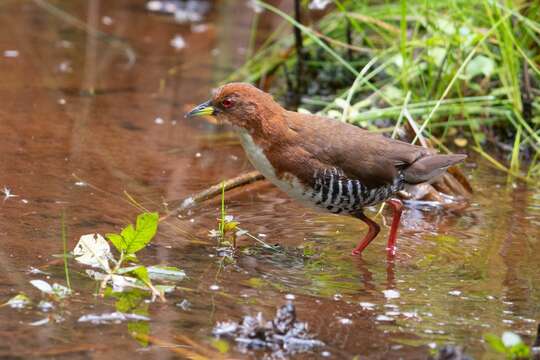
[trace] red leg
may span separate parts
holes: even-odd
[[[352,251],[352,255],[357,255],[361,253],[377,235],[380,230],[380,226],[376,223],[370,219],[361,212],[358,212],[355,216],[367,224],[369,227],[368,233],[366,235],[360,242]]]
[[[399,199],[391,199],[386,202],[392,207],[393,211],[393,218],[391,226],[390,233],[388,240],[387,247],[388,255],[394,256],[396,251],[396,243],[397,231],[400,224],[400,220],[402,212],[403,204]]]

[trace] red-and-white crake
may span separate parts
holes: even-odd
[[[389,255],[395,255],[396,237],[402,210],[402,202],[393,196],[407,186],[431,181],[444,173],[447,168],[464,160],[467,156],[461,154],[441,155],[433,150],[413,145],[364,130],[349,124],[319,116],[288,111],[273,100],[272,96],[249,84],[241,83],[229,83],[214,91],[212,99],[194,108],[187,116],[210,115],[234,125],[249,160],[267,179],[296,200],[332,213],[356,216],[370,227],[368,233],[352,251],[353,255],[361,253],[380,231],[379,225],[367,217],[362,210],[366,207],[385,202],[393,208],[393,217],[387,247]]]

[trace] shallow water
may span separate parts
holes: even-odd
[[[283,252],[267,251],[243,237],[235,264],[221,266],[209,230],[217,227],[218,201],[208,202],[180,219],[162,222],[153,245],[141,252],[142,263],[180,266],[189,275],[165,303],[142,304],[150,319],[148,333],[163,344],[145,347],[131,337],[127,323],[95,325],[77,322],[82,315],[115,311],[115,301],[94,296],[96,284],[83,275],[83,267],[71,264],[73,286],[77,294],[46,313],[33,308],[18,310],[0,307],[0,358],[172,358],[178,356],[164,343],[185,345],[182,335],[208,349],[213,349],[211,331],[216,322],[262,312],[271,319],[276,307],[293,297],[300,320],[308,322],[312,333],[327,345],[297,358],[351,358],[355,355],[374,359],[425,358],[432,347],[448,343],[464,345],[475,358],[495,358],[482,341],[483,334],[513,330],[530,342],[540,318],[540,269],[537,255],[540,251],[540,192],[520,184],[508,184],[505,176],[476,159],[478,166],[465,169],[476,190],[469,207],[459,212],[408,208],[405,212],[396,261],[387,263],[384,250],[388,226],[360,259],[349,256],[350,250],[366,230],[362,223],[351,218],[322,215],[300,207],[271,185],[257,184],[227,195],[227,211],[241,222],[241,226],[269,243],[282,245]],[[0,21],[8,31],[0,31],[0,188],[8,187],[15,196],[0,201],[0,303],[23,291],[36,301],[42,297],[28,281],[39,278],[65,284],[62,262],[52,255],[62,253],[61,218],[64,211],[70,249],[82,234],[115,231],[134,219],[139,211],[126,200],[125,190],[146,208],[165,213],[165,204],[251,169],[237,141],[227,128],[182,117],[185,110],[208,97],[211,88],[244,60],[253,13],[238,1],[222,1],[209,12],[204,31],[195,33],[190,25],[176,25],[170,17],[147,13],[140,1],[90,1],[53,2],[72,17],[49,11],[43,1],[8,1],[0,4]],[[261,29],[275,28],[279,21],[267,15],[260,20]],[[255,358],[262,353],[240,354],[231,343],[229,355],[235,358]],[[180,34],[188,47],[176,51],[169,42]],[[29,324],[51,315],[50,323],[34,326]],[[49,275],[29,274],[31,266],[46,271]],[[186,298],[191,305],[186,309],[176,305]],[[113,36],[102,36],[91,28]]]

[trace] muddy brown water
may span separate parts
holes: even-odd
[[[209,230],[217,227],[219,203],[210,201],[180,219],[161,223],[154,244],[141,252],[140,259],[146,264],[165,264],[183,268],[188,276],[165,303],[142,304],[151,320],[144,330],[162,345],[143,346],[130,335],[131,328],[124,323],[93,325],[76,321],[83,315],[113,312],[116,300],[93,296],[97,285],[83,274],[84,268],[71,262],[71,277],[76,294],[46,313],[34,307],[18,310],[5,306],[0,308],[0,358],[163,359],[182,357],[172,350],[190,349],[211,358],[203,349],[214,351],[211,330],[217,321],[238,320],[245,315],[260,312],[271,319],[276,307],[294,297],[299,317],[326,346],[295,357],[302,358],[327,358],[424,359],[432,348],[448,343],[463,345],[474,358],[497,358],[482,341],[483,334],[513,330],[530,342],[540,317],[540,192],[507,182],[506,177],[477,159],[478,166],[465,169],[476,190],[470,206],[459,213],[438,210],[406,209],[398,243],[399,251],[396,260],[389,264],[383,255],[388,226],[361,259],[349,256],[350,250],[366,230],[362,223],[352,218],[325,216],[300,207],[272,186],[261,184],[227,196],[227,211],[241,222],[242,227],[272,244],[281,244],[284,253],[265,251],[245,237],[240,239],[241,251],[234,264],[221,266]],[[0,187],[8,186],[16,197],[0,199],[0,303],[23,291],[36,303],[44,297],[28,282],[36,278],[65,284],[63,266],[53,255],[62,253],[61,216],[65,212],[70,249],[82,234],[118,230],[139,212],[125,199],[124,190],[149,209],[164,212],[164,202],[180,198],[252,168],[228,128],[182,118],[186,109],[207,97],[211,88],[244,60],[253,13],[239,1],[222,1],[214,5],[202,32],[194,32],[190,25],[177,25],[168,17],[146,13],[142,1],[92,1],[53,2],[66,14],[53,13],[40,1],[5,1],[0,6],[0,137]],[[257,358],[263,353],[239,353],[232,342],[227,356],[234,358]],[[182,36],[188,47],[176,51],[169,43],[177,34]],[[259,25],[263,28],[274,28],[279,22],[268,15]],[[90,36],[84,25],[115,37]],[[29,274],[32,267],[46,271],[49,275]],[[30,324],[47,317],[52,320],[42,325]],[[201,347],[186,345],[183,335]],[[176,305],[184,300],[190,303],[186,309]]]

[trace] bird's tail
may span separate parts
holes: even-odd
[[[463,154],[457,154],[445,155],[437,154],[435,155],[430,155],[420,158],[403,171],[405,181],[410,184],[416,184],[434,181],[445,172],[447,168],[464,160],[468,156]]]

